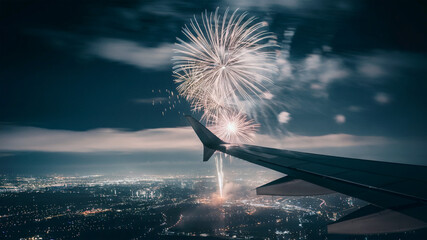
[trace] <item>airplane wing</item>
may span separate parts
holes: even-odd
[[[328,225],[328,232],[338,234],[373,234],[408,231],[427,227],[427,167],[405,164],[374,161],[339,157],[276,149],[242,144],[232,144],[224,142],[191,116],[185,116],[202,142],[204,147],[203,161],[206,161],[217,151],[284,173],[286,176],[257,188],[257,195],[303,196],[328,194],[336,191],[372,203]]]

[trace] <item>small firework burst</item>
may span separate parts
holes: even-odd
[[[225,112],[216,117],[215,119],[211,124],[212,131],[218,135],[218,137],[225,141],[230,142],[234,142],[238,143],[243,142],[249,142],[253,141],[256,132],[260,125],[256,123],[250,119],[244,114],[240,112],[236,112],[226,113]]]

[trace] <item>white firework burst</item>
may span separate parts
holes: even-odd
[[[227,142],[239,143],[244,142],[249,142],[253,141],[256,132],[259,127],[259,125],[249,118],[244,114],[240,112],[234,112],[228,113],[224,112],[213,118],[215,119],[210,125],[210,127],[214,133],[218,135],[219,138]]]
[[[247,13],[238,14],[237,10],[230,14],[227,8],[222,16],[218,13],[218,9],[213,13],[206,13],[201,15],[201,24],[195,17],[190,23],[190,27],[186,26],[182,30],[188,41],[178,39],[173,59],[175,80],[179,85],[176,89],[196,108],[201,108],[209,112],[220,106],[236,108],[242,108],[243,102],[254,101],[265,91],[265,83],[272,83],[270,76],[277,71],[275,60],[276,37],[265,30],[267,24],[263,22],[256,22],[256,17],[247,17]]]

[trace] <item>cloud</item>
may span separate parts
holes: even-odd
[[[241,8],[264,8],[277,7],[296,8],[300,6],[301,1],[295,0],[266,0],[262,1],[254,0],[228,0],[228,3],[231,5],[237,6]]]
[[[301,74],[300,79],[304,83],[308,83],[310,87],[313,91],[313,95],[319,97],[327,97],[328,95],[327,89],[329,85],[339,80],[343,79],[349,75],[349,71],[344,67],[341,60],[333,58],[327,58],[316,54],[312,54],[307,57],[305,61],[305,68]]]
[[[14,156],[14,154],[10,153],[0,153],[0,158],[5,157]]]
[[[156,47],[145,47],[133,41],[118,39],[104,38],[99,40],[98,40],[89,45],[89,53],[94,56],[112,61],[123,63],[141,68],[158,69],[163,69],[170,66],[174,44],[164,43]]]
[[[349,106],[348,109],[349,111],[354,112],[360,112],[364,110],[365,109],[359,106],[353,105],[351,106]]]
[[[201,151],[202,145],[193,131],[190,127],[167,128],[149,129],[137,131],[129,131],[114,129],[96,129],[84,131],[57,130],[32,127],[19,127],[15,127],[3,128],[0,134],[0,151],[6,152],[21,151],[57,152],[80,153],[105,152],[149,152],[194,151]],[[305,136],[293,135],[280,139],[268,135],[258,134],[256,137],[256,142],[264,146],[294,148],[300,149],[315,148],[340,147],[387,144],[389,141],[383,137],[369,136],[357,136],[345,134],[333,134],[321,136]]]
[[[324,71],[323,71],[319,74],[319,78],[321,82],[327,84],[333,81],[344,78],[344,77],[348,76],[348,72],[345,70],[343,68],[340,61],[330,59],[325,61],[324,65],[321,66],[324,67]]]
[[[350,70],[344,66],[343,60],[332,57],[328,57],[318,54],[311,54],[301,61],[293,64],[298,66],[298,70],[293,75],[290,68],[288,69],[289,62],[286,57],[286,53],[282,55],[284,56],[277,61],[280,68],[282,70],[280,78],[281,79],[286,82],[285,88],[293,90],[297,90],[305,92],[309,90],[310,95],[317,97],[328,97],[328,87],[335,82],[345,79],[350,75]]]
[[[321,56],[316,54],[310,54],[305,60],[306,71],[307,70],[315,70],[320,68],[321,64]]]
[[[337,114],[336,116],[335,114],[334,120],[337,122],[335,123],[342,124],[346,122],[346,118],[345,116],[341,114]]]
[[[276,10],[281,8],[293,10],[299,10],[292,14],[307,14],[307,12],[315,11],[319,11],[319,9],[338,9],[346,11],[352,10],[355,3],[348,1],[322,1],[320,0],[316,1],[294,0],[262,0],[264,1],[256,0],[226,0],[227,5],[243,9],[251,9],[262,10],[264,11],[269,9]],[[314,14],[312,15],[318,17],[320,14]]]
[[[283,111],[278,115],[278,121],[281,123],[288,123],[290,121],[291,117],[290,118],[290,113]]]
[[[283,33],[284,39],[282,43],[281,49],[282,50],[277,52],[277,58],[276,63],[280,71],[280,78],[283,79],[292,79],[293,77],[293,72],[292,65],[289,60],[292,41],[295,34],[296,28],[292,27],[288,27]]]
[[[384,70],[380,67],[371,63],[364,63],[359,67],[358,71],[368,77],[372,78],[376,78],[381,77],[385,74]]]
[[[293,77],[292,70],[292,66],[290,62],[285,58],[278,58],[276,62],[276,63],[280,70],[280,74],[281,78],[286,79],[290,79]]]
[[[274,95],[270,92],[266,91],[267,92],[263,92],[261,95],[262,98],[265,99],[269,100],[273,99]]]
[[[381,92],[377,93],[374,97],[374,99],[377,103],[382,104],[386,104],[390,102],[390,96],[388,94]]]
[[[375,84],[383,84],[395,80],[400,80],[403,78],[407,79],[408,73],[419,75],[423,75],[425,73],[421,70],[426,69],[420,64],[426,62],[426,57],[421,54],[416,54],[407,52],[387,51],[377,51],[379,50],[368,53],[361,54],[352,59],[360,76],[358,80],[364,83]]]
[[[162,101],[166,101],[169,99],[165,97],[154,97],[152,98],[145,98],[135,99],[133,100],[135,103],[146,104],[161,103]]]
[[[179,9],[175,7],[176,3],[177,2],[166,0],[162,1],[160,0],[156,0],[158,1],[148,2],[143,2],[143,5],[138,9],[138,13],[147,14],[154,14],[159,16],[168,17],[174,17],[180,19],[186,19],[191,17],[191,14],[186,14]],[[134,11],[136,10],[131,10]]]
[[[329,148],[333,147],[335,148],[346,147],[363,146],[367,146],[384,145],[392,143],[392,141],[383,137],[375,136],[358,136],[346,134],[327,134],[329,135],[315,136],[307,136],[293,135],[287,136],[281,139],[274,138],[270,136],[266,135],[258,135],[255,142],[257,144],[264,146],[279,148],[294,149],[306,149],[325,148]]]
[[[101,152],[120,151],[125,152],[148,151],[166,151],[189,150],[196,150],[202,146],[190,128],[168,128],[150,129],[138,131],[126,131],[114,129],[96,129],[85,131],[55,130],[32,127],[14,127],[0,132],[0,151],[31,151],[54,152]]]

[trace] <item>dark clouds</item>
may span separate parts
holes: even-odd
[[[194,14],[199,15],[203,10],[213,11],[216,7],[246,10],[269,24],[270,31],[276,33],[281,50],[277,63],[281,72],[276,78],[276,87],[271,90],[271,110],[259,121],[267,127],[261,133],[283,132],[303,136],[338,134],[343,133],[358,136],[374,136],[386,138],[403,146],[416,146],[410,150],[401,149],[403,162],[413,154],[419,159],[427,155],[421,146],[427,139],[426,63],[427,22],[426,5],[418,1],[275,1],[179,1],[1,1],[0,12],[0,118],[1,125],[27,126],[60,131],[89,131],[100,128],[125,129],[136,132],[145,129],[184,126],[186,121],[176,113],[162,116],[162,107],[145,104],[154,99],[165,99],[164,89],[174,89],[170,60],[176,37],[181,35],[181,28]],[[282,112],[288,113],[288,121],[280,123],[277,116]],[[378,158],[383,159],[389,156],[385,146]],[[189,113],[188,104],[181,104],[180,111]],[[353,154],[357,149],[346,149],[347,154]],[[376,151],[365,149],[367,156]],[[14,159],[14,154],[0,159]]]

